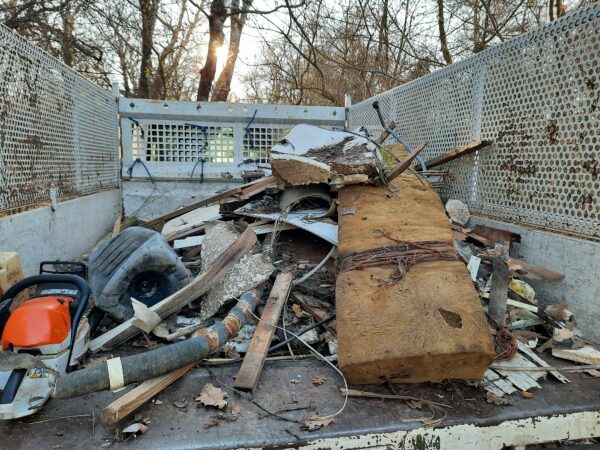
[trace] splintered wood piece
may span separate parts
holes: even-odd
[[[426,142],[409,154],[398,164],[391,168],[386,171],[385,176],[388,181],[392,180],[409,168],[413,161],[419,154],[427,146],[427,142]]]
[[[275,330],[275,326],[278,321],[288,296],[293,276],[291,272],[282,272],[277,276],[261,317],[261,320],[257,326],[246,354],[236,378],[234,385],[237,389],[248,390],[254,392],[256,388]]]
[[[431,169],[432,168],[443,164],[489,146],[493,142],[489,141],[483,141],[479,140],[468,144],[465,146],[454,149],[445,154],[425,162],[427,169]]]
[[[101,421],[106,425],[112,425],[123,419],[174,382],[186,374],[196,364],[194,363],[178,369],[162,376],[145,381],[138,386],[111,403],[101,411]]]
[[[525,344],[517,339],[518,347],[520,351],[529,357],[532,361],[536,363],[540,366],[546,368],[550,368],[549,364],[540,357]],[[570,383],[570,380],[557,371],[549,371],[555,378],[563,383]]]
[[[116,237],[120,232],[121,231],[122,213],[119,213],[119,214],[114,224],[112,232],[112,237]]]

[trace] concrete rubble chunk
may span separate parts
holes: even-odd
[[[363,182],[378,174],[376,146],[365,137],[359,135],[363,133],[360,129],[351,132],[328,130],[310,125],[298,125],[291,130],[281,141],[272,148],[270,162],[274,175],[292,185],[305,185],[319,183],[327,183],[335,179],[336,183],[350,182],[356,182],[356,175]]]
[[[470,217],[470,213],[468,207],[464,203],[459,200],[451,199],[446,202],[445,208],[451,220],[461,225],[466,225]]]
[[[200,303],[200,316],[202,320],[212,317],[225,303],[238,297],[243,293],[259,285],[267,280],[275,269],[268,257],[256,252],[253,254],[245,255],[230,268],[225,275],[203,298]],[[240,234],[232,222],[214,222],[209,225],[203,244],[201,257],[203,270],[210,266],[218,256],[234,242],[236,241]]]

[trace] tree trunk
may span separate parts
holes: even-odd
[[[75,19],[68,3],[61,12],[61,18],[63,26],[63,33],[61,41],[61,50],[64,63],[71,68],[74,62],[73,45],[74,21]]]
[[[438,25],[441,48],[444,59],[447,64],[452,64],[452,57],[449,50],[447,40],[447,36],[445,26],[444,12],[443,8],[444,8],[443,0],[437,0],[438,12]]]
[[[200,72],[200,80],[197,95],[197,101],[208,101],[212,88],[212,84],[215,77],[218,58],[218,49],[223,45],[224,39],[224,35],[223,30],[226,17],[226,11],[225,0],[212,0],[211,5],[209,19],[209,42],[205,64]]]
[[[236,62],[238,58],[240,42],[243,30],[247,17],[247,11],[252,6],[253,0],[243,0],[241,11],[231,17],[231,24],[230,39],[226,63],[220,76],[217,81],[212,98],[213,101],[226,101],[230,92],[232,79],[234,72]],[[234,1],[232,7],[238,10],[239,6],[239,1]]]
[[[138,97],[143,98],[151,98],[150,89],[150,80],[152,76],[152,59],[153,37],[154,30],[157,18],[157,13],[158,5],[160,0],[139,0],[139,4],[142,18],[141,43],[141,58],[139,79],[138,86]]]

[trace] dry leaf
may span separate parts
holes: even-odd
[[[199,397],[194,400],[201,402],[204,406],[212,406],[216,407],[220,409],[224,408],[227,404],[225,397],[228,395],[222,390],[214,386],[210,383],[207,383],[204,387]]]
[[[524,392],[521,392],[521,396],[526,399],[533,398],[534,394],[530,392],[526,391],[522,391]]]
[[[485,397],[487,402],[492,403],[498,406],[505,405],[510,405],[511,401],[502,397],[500,397],[495,394],[491,392],[486,392]]]
[[[313,377],[312,383],[317,386],[319,386],[325,383],[326,379],[326,376],[324,375],[317,375],[314,379]]]
[[[147,426],[142,423],[137,422],[139,423],[134,423],[128,426],[121,430],[121,433],[126,434],[136,434],[138,433],[143,434],[147,432],[148,428]]]
[[[173,404],[176,408],[183,409],[187,407],[187,400],[183,400],[178,402],[173,402]]]
[[[212,418],[212,419],[204,423],[204,428],[206,429],[219,425],[219,419],[217,418]]]
[[[333,422],[333,418],[323,418],[316,416],[304,420],[303,423],[304,423],[303,428],[308,431],[315,431],[328,426]]]
[[[299,304],[294,303],[293,305],[292,303],[292,309],[294,314],[297,318],[301,318],[303,313],[302,309]]]
[[[240,414],[241,408],[239,404],[240,403],[234,402],[231,407],[231,412],[236,415]]]

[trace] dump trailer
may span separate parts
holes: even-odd
[[[18,397],[19,417],[0,421],[3,448],[126,448],[487,449],[592,446],[600,437],[600,280],[600,202],[598,118],[600,4],[592,4],[543,27],[368,99],[338,107],[166,101],[125,98],[97,86],[14,33],[0,25],[0,317],[0,334],[26,301],[10,288],[22,278],[69,280],[87,292],[87,280],[92,288],[89,309],[77,313],[92,339],[65,325],[64,348],[45,344],[58,359],[76,338],[89,346],[55,372],[40,369],[44,353],[13,344],[29,330],[12,328],[0,351],[0,412]],[[41,289],[35,282],[27,297],[52,296],[54,309],[68,311],[69,288]],[[30,385],[46,383],[43,398],[9,380],[13,371]],[[134,245],[123,235],[130,225],[155,246]],[[158,248],[178,273],[153,263],[152,248]],[[119,306],[119,314],[105,314],[104,305]],[[105,291],[114,294],[110,304],[101,301]],[[21,323],[34,323],[22,314]]]

